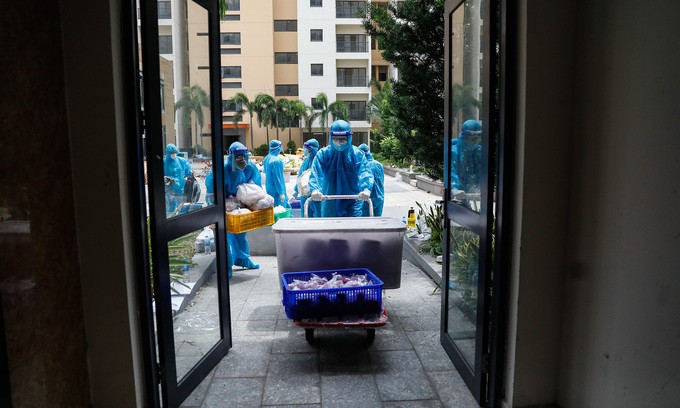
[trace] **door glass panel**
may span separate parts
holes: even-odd
[[[479,247],[480,237],[469,229],[455,224],[451,223],[450,235],[449,274],[448,290],[449,294],[447,331],[454,344],[471,367],[475,365],[475,347],[477,312],[479,261]]]
[[[455,202],[477,212],[480,212],[480,192],[482,149],[481,143],[482,125],[481,121],[482,87],[482,68],[483,64],[482,35],[483,25],[480,16],[480,0],[468,0],[452,14],[450,37],[450,80],[451,86],[449,90],[450,106],[450,132],[452,136],[450,162],[450,177],[451,199]]]
[[[217,225],[213,225],[168,242],[168,253],[170,269],[171,294],[173,314],[173,332],[178,382],[221,338],[216,267],[216,258],[214,232]]]
[[[163,136],[163,144],[165,148],[164,166],[166,205],[166,216],[170,218],[214,204],[214,188],[212,175],[212,135],[209,69],[209,60],[208,11],[192,1],[183,1],[174,6],[183,11],[178,15],[184,15],[188,17],[182,30],[178,30],[171,20],[159,20],[159,51],[161,87],[161,109]]]

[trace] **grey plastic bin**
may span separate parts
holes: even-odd
[[[384,289],[400,288],[401,277],[403,238],[407,227],[395,218],[385,217],[360,217],[358,218],[286,218],[278,220],[272,227],[275,239],[279,275],[289,272],[305,272],[319,270],[361,268],[367,268],[382,280]]]

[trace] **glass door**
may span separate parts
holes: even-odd
[[[445,180],[444,243],[443,282],[441,338],[442,344],[480,405],[486,404],[489,351],[489,302],[492,253],[493,197],[494,185],[492,159],[493,144],[490,136],[493,132],[495,115],[492,101],[495,84],[489,75],[495,57],[489,54],[490,28],[493,24],[488,13],[489,1],[473,0],[447,0],[445,11]]]
[[[223,170],[219,38],[219,19],[217,1],[185,0],[171,1],[143,0],[140,5],[139,23],[141,46],[139,77],[142,87],[143,146],[147,204],[148,243],[150,266],[150,300],[153,318],[149,320],[149,337],[156,340],[148,347],[157,350],[157,370],[154,374],[160,385],[160,400],[164,407],[178,407],[231,348],[230,318],[223,185]]]

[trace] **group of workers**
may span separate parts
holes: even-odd
[[[279,156],[283,147],[279,140],[272,140],[269,144],[269,153],[262,162],[266,179],[265,189],[274,199],[274,206],[290,207],[290,203],[299,197],[301,208],[309,200],[307,217],[354,217],[369,216],[368,199],[373,203],[373,216],[381,216],[384,202],[384,170],[382,164],[373,159],[368,145],[362,144],[358,147],[352,145],[352,132],[349,124],[343,120],[336,120],[330,127],[330,144],[322,149],[316,139],[308,139],[303,146],[304,159],[299,170],[300,175],[309,169],[309,195],[301,195],[296,183],[291,199],[288,199],[284,178],[283,161]],[[481,134],[481,123],[471,120],[464,123],[458,138],[451,147],[451,188],[460,196],[476,182],[466,179],[480,173],[472,171],[461,172],[459,167],[479,166],[479,138]],[[249,151],[242,143],[234,142],[229,146],[229,154],[224,165],[224,197],[236,196],[238,186],[245,183],[254,183],[261,187],[260,170],[251,162]],[[251,260],[246,233],[234,234],[228,232],[229,278],[232,274],[232,264],[253,270],[260,267]],[[165,165],[166,175],[176,180],[182,180],[189,166],[184,159],[176,157],[177,149],[174,145],[168,145]],[[211,171],[206,177],[206,202],[214,205],[213,176]],[[329,195],[355,196],[359,199],[324,200]],[[184,185],[177,183],[177,193]],[[302,209],[300,215],[305,216]]]

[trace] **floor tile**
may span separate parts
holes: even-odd
[[[261,407],[264,378],[213,378],[212,384],[208,390],[201,408],[238,408]]]
[[[381,405],[378,390],[372,375],[354,375],[326,376],[322,375],[321,380],[321,397],[323,408],[353,408],[357,407],[366,408],[379,408]]]

